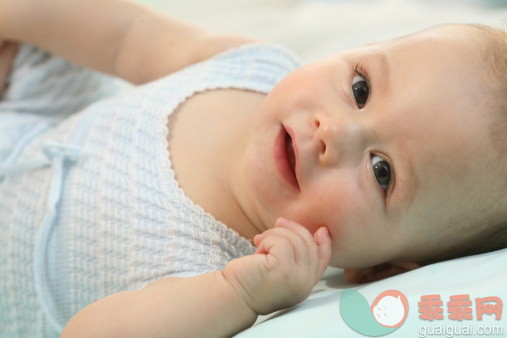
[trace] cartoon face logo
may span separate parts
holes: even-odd
[[[385,327],[399,327],[405,320],[408,313],[408,302],[406,296],[397,290],[388,290],[383,292],[375,299],[370,308],[375,319],[378,323]]]
[[[371,306],[363,295],[353,289],[346,289],[342,291],[340,301],[340,313],[344,321],[350,328],[363,335],[375,337],[383,336],[395,331],[403,324],[407,317],[409,309],[407,297],[401,292],[397,290],[388,290],[383,292],[376,297]]]

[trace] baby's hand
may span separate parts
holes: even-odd
[[[331,255],[331,242],[327,227],[322,227],[317,230],[313,237],[307,229],[295,222],[280,218],[276,222],[276,227],[268,230],[254,237],[254,243],[258,248],[255,254],[233,260],[227,264],[223,271],[223,275],[249,307],[258,314],[266,314],[295,305],[307,298],[316,283],[324,273]]]

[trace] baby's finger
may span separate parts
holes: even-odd
[[[260,244],[257,251],[261,253],[266,253],[267,255],[268,262],[271,266],[276,268],[293,266],[296,264],[295,257],[294,246],[289,239],[284,237],[275,235],[271,235],[264,238]]]
[[[317,245],[312,235],[308,229],[296,222],[283,218],[278,218],[276,225],[282,227],[286,228],[290,230],[298,236],[299,236],[304,243],[312,259],[316,259],[318,254]]]
[[[308,249],[305,242],[295,233],[289,229],[281,227],[277,227],[268,230],[263,233],[255,237],[255,242],[259,242],[258,245],[258,249],[255,253],[266,253],[261,250],[261,245],[264,240],[272,236],[284,238],[290,242],[293,248],[294,259],[297,264],[303,266],[309,264],[309,255]]]
[[[301,227],[304,232],[304,229],[306,229],[296,222],[287,219],[282,217],[279,217],[275,222],[275,227],[283,227],[288,228],[288,227],[283,225],[289,224],[293,223],[295,227]],[[269,231],[273,229],[274,228],[272,228],[254,236],[253,241],[254,244],[258,243],[265,235],[269,233]]]
[[[310,247],[315,246],[315,242],[309,230],[300,224],[294,221],[281,217],[279,218],[278,218],[275,225],[289,229],[295,233],[304,240],[306,244]]]
[[[322,275],[325,271],[329,262],[331,255],[332,250],[331,249],[331,238],[329,232],[327,228],[323,226],[318,229],[315,233],[314,236],[315,241],[318,247],[319,263],[319,274]]]
[[[293,222],[281,217],[280,217],[275,221],[275,228],[271,228],[261,233],[254,236],[253,240],[253,244],[257,246],[258,246],[258,244],[265,236],[269,235],[270,231],[274,231],[272,230],[277,228],[276,227],[284,227],[285,223],[289,222]],[[286,225],[285,228],[287,228]]]

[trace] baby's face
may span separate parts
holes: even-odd
[[[480,193],[478,181],[484,179],[488,154],[492,153],[488,130],[489,116],[485,113],[491,103],[486,89],[482,64],[458,28],[442,27],[344,52],[300,68],[282,80],[268,96],[260,112],[245,154],[244,175],[265,226],[272,227],[277,216],[289,217],[314,231],[321,225],[328,226],[334,243],[331,264],[346,268],[360,268],[390,261],[413,260],[424,253],[426,245],[442,232],[443,222],[471,206],[471,197]],[[285,131],[289,132],[296,156],[295,165],[297,185],[282,174],[284,152],[280,152],[281,160],[276,160],[277,138],[283,141]],[[454,238],[440,238],[445,242]]]

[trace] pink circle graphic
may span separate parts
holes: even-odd
[[[376,321],[381,325],[385,327],[400,327],[404,322],[408,314],[408,301],[406,296],[398,290],[386,290],[377,296],[371,305],[370,309]]]

